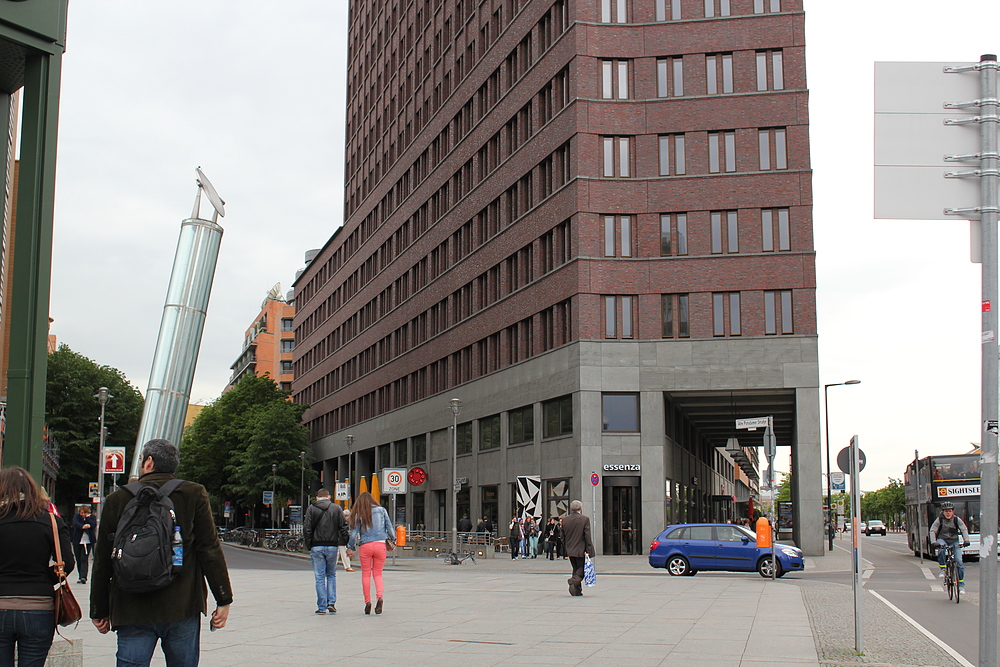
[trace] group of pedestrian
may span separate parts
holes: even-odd
[[[563,538],[562,519],[549,518],[548,522],[541,526],[535,518],[530,516],[521,517],[515,516],[510,520],[508,542],[512,559],[533,558],[540,556],[552,560],[559,558],[566,560],[567,556]]]

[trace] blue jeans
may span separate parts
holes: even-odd
[[[197,667],[199,662],[200,642],[200,613],[186,619],[169,623],[135,624],[117,627],[117,667],[148,667],[159,639],[167,667]]]
[[[943,540],[937,540],[939,546],[938,553],[938,560],[939,564],[943,569],[945,562],[948,547],[953,549],[955,559],[958,565],[959,577],[959,582],[964,582],[964,573],[965,573],[962,553],[963,554],[961,542],[957,542],[947,543]]]
[[[314,571],[318,610],[326,610],[329,605],[336,604],[336,567],[338,556],[338,546],[315,546],[310,549],[310,554]]]
[[[14,663],[15,643],[17,648],[19,667],[43,667],[52,642],[55,626],[53,610],[40,611],[0,610],[0,667],[13,667]]]

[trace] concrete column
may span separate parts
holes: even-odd
[[[822,510],[823,492],[821,485],[817,483],[822,477],[820,433],[819,393],[816,387],[796,388],[795,441],[792,445],[793,488],[795,535],[796,542],[807,556],[824,555],[823,524]]]
[[[641,478],[641,534],[634,536],[639,545],[645,545],[662,530],[665,524],[664,510],[665,490],[665,473],[664,400],[662,392],[641,392],[640,397],[640,427],[641,431],[640,448]]]
[[[579,434],[580,450],[579,474],[571,481],[571,500],[578,499],[584,503],[584,513],[592,519],[592,534],[596,554],[603,555],[603,482],[597,489],[595,509],[591,501],[592,492],[589,479],[592,472],[597,471],[603,478],[604,474],[602,469],[603,449],[600,418],[601,412],[601,392],[581,391],[573,395],[574,434]]]

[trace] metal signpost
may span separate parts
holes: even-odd
[[[384,468],[382,472],[381,488],[383,494],[392,494],[393,508],[392,514],[394,525],[397,512],[396,500],[398,494],[403,494],[407,493],[407,468]],[[393,563],[395,566],[398,547],[392,553]]]
[[[596,520],[597,511],[596,502],[596,489],[600,482],[600,476],[596,471],[592,473],[590,480],[592,485],[592,514],[594,519]]]
[[[875,218],[939,220],[951,217],[970,220],[972,261],[982,263],[981,414],[981,436],[980,479],[995,480],[998,475],[997,423],[998,417],[998,324],[995,305],[998,301],[998,270],[997,225],[1000,214],[1000,144],[998,140],[997,56],[985,53],[977,64],[896,62],[875,63]],[[997,568],[980,569],[979,666],[997,667]],[[981,488],[982,562],[994,563],[997,557],[998,487],[990,482]],[[965,163],[972,168],[954,169],[954,163]]]
[[[923,563],[923,558],[922,523],[921,514],[922,510],[920,501],[921,495],[919,457],[919,453],[916,449],[914,459],[916,471],[916,490],[917,512],[917,546],[919,551],[921,564]]]
[[[772,581],[776,579],[777,565],[775,544],[778,536],[775,508],[774,477],[773,472],[776,453],[776,437],[773,431],[773,416],[765,416],[745,419],[737,419],[735,423],[737,429],[744,429],[753,431],[759,428],[765,428],[762,444],[768,463],[767,487],[771,489],[771,507],[768,518],[771,528]]]
[[[860,538],[860,482],[859,478],[860,466],[860,450],[858,446],[858,436],[854,435],[851,440],[850,451],[851,499],[852,535],[854,558],[853,564],[854,574],[852,581],[854,596],[855,634],[855,649],[858,654],[862,654],[864,650],[862,603],[862,556]]]

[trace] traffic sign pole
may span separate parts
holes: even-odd
[[[862,560],[861,546],[859,537],[860,529],[860,483],[859,479],[861,450],[858,445],[858,436],[856,435],[851,439],[850,452],[852,536],[854,556],[854,575],[852,580],[854,596],[855,646],[856,653],[863,654],[864,648],[862,607],[862,574],[861,570]]]

